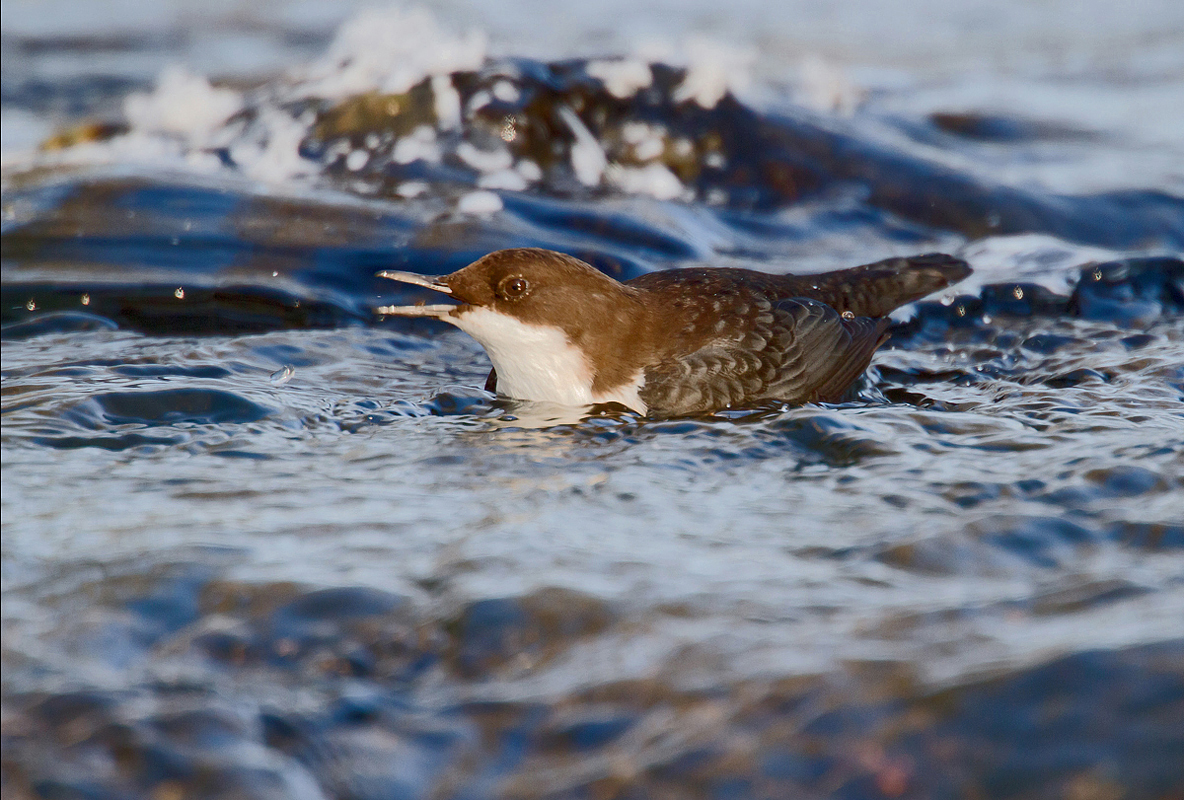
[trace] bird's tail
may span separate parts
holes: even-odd
[[[972,270],[965,261],[941,252],[915,256],[890,258],[877,262],[829,273],[795,277],[803,283],[803,295],[819,300],[842,312],[850,312],[856,316],[869,317],[883,317],[895,309],[955,283],[970,275]]]

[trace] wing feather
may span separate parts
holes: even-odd
[[[752,316],[739,335],[717,338],[689,353],[665,358],[646,370],[641,397],[651,412],[665,414],[691,414],[773,400],[792,402],[838,402],[866,368],[876,348],[884,341],[888,320],[864,318],[845,319],[828,305],[805,298],[793,298],[780,301]]]

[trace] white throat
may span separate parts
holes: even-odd
[[[643,379],[641,374],[629,385],[607,393],[592,391],[594,372],[583,352],[569,341],[562,329],[553,326],[524,323],[509,315],[484,308],[470,308],[441,318],[472,336],[485,349],[497,373],[498,390],[505,395],[519,399],[550,402],[570,406],[583,406],[597,403],[618,402],[643,414],[647,407],[637,396]]]

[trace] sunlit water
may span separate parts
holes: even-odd
[[[804,47],[775,14],[763,39],[746,5],[718,32],[752,42],[759,67],[703,42],[653,56],[652,89],[622,98],[598,82],[602,62],[512,61],[505,54],[546,58],[656,52],[574,15],[539,45],[525,4],[477,28],[493,39],[493,61],[479,42],[396,13],[369,19],[451,44],[356,68],[330,57],[354,41],[292,5],[268,58],[216,61],[113,114],[128,91],[152,91],[140,58],[113,45],[117,88],[91,85],[81,111],[111,123],[41,154],[9,147],[8,131],[50,133],[63,119],[9,70],[10,44],[24,42],[29,71],[76,63],[69,44],[34,47],[28,14],[6,21],[3,297],[3,782],[6,796],[493,797],[1172,797],[1184,781],[1184,204],[1170,102],[1184,67],[1164,33],[1115,67],[1133,81],[1125,109],[1155,105],[1142,135],[1117,120],[1124,101],[1103,68],[1076,67],[1067,89],[1048,95],[1051,68],[1028,43],[1014,72],[984,58],[993,27],[926,67],[887,45],[845,71],[789,73],[787,47]],[[373,276],[382,267],[445,273],[496,247],[529,244],[567,250],[620,277],[699,263],[809,272],[940,248],[967,258],[977,273],[944,295],[905,311],[851,404],[768,408],[673,420],[509,402],[481,391],[489,363],[478,345],[448,326],[377,319],[371,306],[424,298]],[[1095,42],[1059,34],[1089,55],[1144,29],[1129,20]],[[856,44],[827,37],[827,20],[814,19],[815,51],[835,60]],[[254,86],[230,98],[200,76],[236,72]],[[189,53],[224,28],[179,23]],[[983,99],[1003,83],[1021,87],[1011,107]],[[50,96],[66,97],[69,80],[47,78]],[[660,18],[637,11],[642,33]]]

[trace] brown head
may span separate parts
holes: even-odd
[[[498,368],[500,386],[506,372],[497,362],[511,345],[491,341],[485,315],[473,312],[497,312],[529,327],[558,329],[569,344],[594,357],[595,368],[590,375],[594,392],[631,380],[636,372],[636,352],[627,360],[616,355],[622,351],[621,342],[636,331],[647,313],[643,291],[625,286],[581,260],[565,254],[537,248],[519,248],[496,251],[451,274],[437,278],[398,272],[384,272],[379,275],[449,294],[459,305],[385,307],[377,309],[379,313],[407,316],[432,316],[454,324],[477,338],[487,350]]]
[[[623,285],[581,260],[565,254],[537,248],[518,248],[497,251],[485,256],[466,267],[440,279],[457,301],[510,314],[527,323],[558,325],[579,337],[586,326],[602,327],[604,323],[603,313],[606,306],[621,302],[629,292]]]

